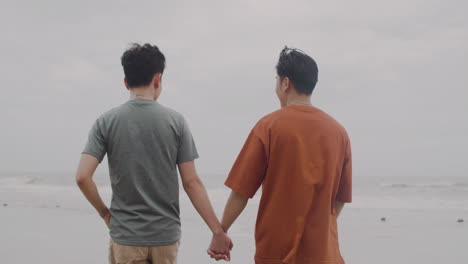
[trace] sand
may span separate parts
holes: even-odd
[[[15,185],[0,187],[0,263],[70,263],[107,263],[108,234],[104,224],[74,186],[42,186],[26,185],[19,188]],[[468,263],[468,204],[466,210],[450,208],[426,209],[396,208],[372,208],[359,206],[362,201],[357,197],[353,205],[345,208],[339,220],[340,237],[342,253],[348,264],[417,264]],[[204,254],[210,238],[208,230],[191,205],[186,195],[182,193],[181,202],[183,236],[178,263],[215,263]],[[256,211],[258,203],[258,198],[251,201],[246,210],[234,225],[230,232],[235,244],[232,254],[232,263],[240,264],[253,263],[254,245],[253,235]],[[220,215],[229,191],[224,188],[216,188],[208,190],[213,199],[216,210]],[[99,188],[107,202],[111,193],[107,186]],[[465,219],[465,223],[458,223],[457,219]],[[385,222],[380,221],[382,217],[386,218]]]

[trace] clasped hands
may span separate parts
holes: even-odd
[[[231,257],[230,252],[232,250],[233,246],[232,240],[230,238],[223,230],[215,232],[214,231],[213,235],[209,248],[207,251],[208,255],[212,258],[218,261],[221,260],[230,261]]]

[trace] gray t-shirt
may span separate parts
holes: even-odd
[[[172,244],[180,239],[179,194],[177,164],[193,160],[199,157],[188,126],[182,115],[151,100],[135,99],[109,111],[98,118],[90,131],[88,141],[83,152],[94,156],[101,162],[107,152],[112,191],[110,236],[117,243],[125,245],[142,246],[155,246]]]

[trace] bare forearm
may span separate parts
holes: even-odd
[[[248,198],[246,198],[238,194],[233,191],[230,196],[226,204],[221,224],[224,231],[225,231],[226,233],[233,223],[235,221],[245,208],[247,204],[248,200]]]
[[[99,194],[97,187],[93,180],[89,179],[77,182],[77,184],[84,195],[91,204],[94,207],[101,217],[107,213],[108,212],[108,208],[107,207],[104,203],[100,195]]]
[[[184,188],[191,201],[193,205],[204,221],[208,226],[213,233],[215,234],[223,231],[209,199],[206,189],[201,181],[194,181],[189,185]]]
[[[92,179],[93,176],[96,169],[100,162],[93,156],[89,154],[82,154],[77,171],[76,176],[76,182],[82,192],[87,199],[98,212],[101,217],[106,214],[107,214],[109,210],[102,200],[98,192],[96,185]]]

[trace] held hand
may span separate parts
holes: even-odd
[[[228,235],[224,232],[214,233],[209,249],[207,250],[208,256],[209,254],[211,258],[218,260],[217,261],[222,259],[226,261],[230,261],[230,251],[233,247],[233,245],[232,241]]]

